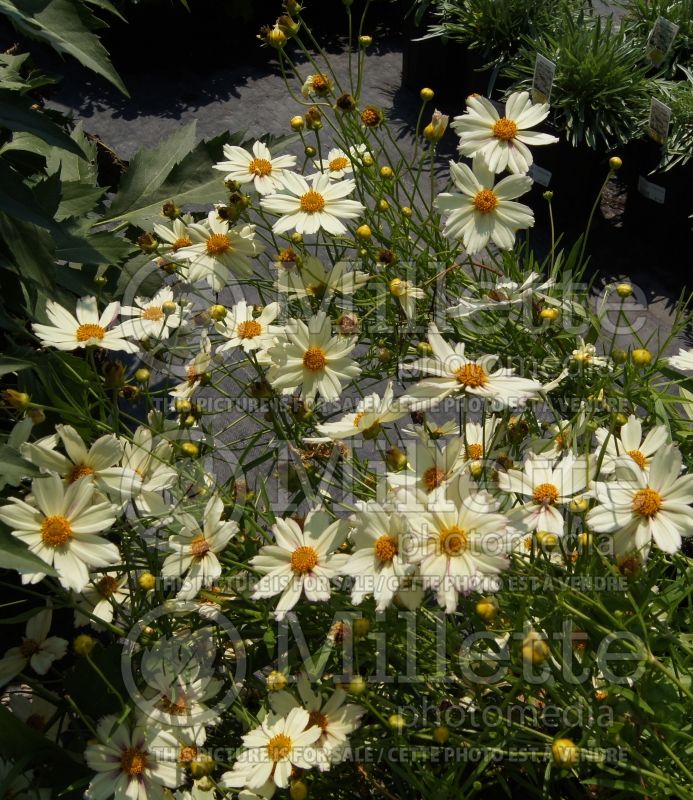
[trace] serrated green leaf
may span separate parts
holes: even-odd
[[[54,285],[55,281],[55,250],[49,234],[41,228],[29,222],[12,219],[4,214],[0,214],[0,236],[13,257],[15,270],[24,281],[28,280],[49,291]]]
[[[52,146],[67,150],[82,158],[83,153],[75,141],[46,115],[40,111],[32,109],[32,101],[14,92],[5,91],[0,89],[0,126],[12,131],[21,131],[33,134]]]
[[[89,69],[107,79],[128,97],[128,93],[121,79],[110,62],[108,55],[97,36],[88,28],[87,21],[90,17],[88,10],[78,2],[71,0],[52,0],[38,3],[34,0],[0,0],[0,12],[8,16],[16,28],[31,38],[48,43],[59,53],[68,53]]]
[[[9,356],[3,356],[0,360],[0,377],[9,374],[31,368],[35,366],[32,362],[21,359],[15,359]]]
[[[39,204],[31,189],[27,186],[19,175],[11,168],[7,162],[0,158],[0,211],[14,218],[49,229],[53,227],[54,222],[51,216],[47,214]]]
[[[59,172],[61,180],[65,182],[76,181],[93,186],[97,186],[98,173],[96,160],[97,154],[95,142],[89,139],[84,132],[80,122],[71,133],[71,137],[81,151],[81,157],[77,157],[71,153],[52,147],[48,153],[46,167],[49,174]]]
[[[175,166],[185,158],[195,146],[196,132],[196,121],[181,128],[171,137],[153,149],[142,149],[134,156],[122,181],[120,190],[110,206],[106,219],[110,220],[131,218],[146,202],[145,198],[152,196],[166,180]]]
[[[89,186],[77,181],[62,182],[62,192],[60,204],[56,212],[56,220],[61,221],[68,218],[84,215],[93,210],[105,192],[105,188]]]

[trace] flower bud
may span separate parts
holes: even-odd
[[[304,152],[306,156],[310,157],[314,157],[317,153],[316,149],[312,146],[309,145],[304,148]]]
[[[148,383],[151,377],[151,373],[149,369],[145,368],[139,368],[134,375],[135,380],[140,383],[144,384]]]
[[[369,127],[377,127],[382,123],[384,118],[383,113],[379,108],[369,105],[362,110],[360,117],[364,126]]]
[[[5,403],[15,409],[21,411],[25,410],[31,402],[30,395],[24,392],[20,392],[13,389],[7,389],[0,392],[0,396]]]
[[[125,373],[125,369],[124,364],[120,361],[113,362],[109,362],[103,367],[104,377],[104,385],[108,388],[114,389],[123,386]]]
[[[429,88],[425,87],[420,90],[420,96],[423,101],[428,102],[432,100],[434,96],[434,91]]]
[[[351,94],[345,93],[338,97],[335,103],[336,106],[340,111],[347,112],[353,111],[356,107],[356,100]]]
[[[390,206],[389,202],[385,199],[383,198],[378,201],[377,206],[378,210],[382,212],[383,212],[387,211],[390,207]]]
[[[364,48],[368,47],[372,44],[373,40],[371,36],[367,35],[363,35],[359,37],[359,45]]]
[[[87,634],[80,634],[73,641],[73,648],[77,654],[85,657],[91,654],[98,640]]]
[[[432,737],[436,743],[440,745],[444,745],[448,740],[450,735],[449,730],[447,726],[442,725],[434,728],[432,733]]]
[[[430,123],[424,128],[423,135],[428,141],[435,142],[439,141],[443,136],[447,129],[449,121],[449,115],[444,115],[436,109],[433,114]]]
[[[621,168],[623,163],[621,158],[617,156],[614,156],[609,159],[609,166],[612,171],[617,171]]]
[[[616,286],[616,291],[619,297],[624,299],[630,297],[633,293],[633,289],[631,284],[625,283],[621,283]]]
[[[406,726],[406,721],[401,714],[393,714],[388,717],[388,726],[394,731],[399,733],[403,731]]]
[[[554,194],[553,191],[548,190],[543,193],[543,197],[546,201],[551,202],[553,198]]]
[[[182,398],[177,398],[174,403],[174,407],[177,412],[181,414],[188,413],[192,410],[192,404],[189,400]]]
[[[290,240],[293,244],[299,244],[303,242],[303,236],[302,234],[298,232],[293,232],[290,237],[289,236]]]
[[[620,348],[615,348],[611,353],[611,357],[615,364],[622,364],[626,362],[628,358],[628,353],[624,350]]]
[[[395,446],[386,451],[386,464],[388,468],[393,471],[400,471],[406,468],[408,461],[407,455],[402,450]]]
[[[305,121],[303,117],[299,115],[295,115],[297,116],[292,117],[290,121],[290,127],[295,131],[301,131],[305,126]]]
[[[216,765],[214,759],[211,755],[205,753],[201,753],[195,757],[195,759],[189,763],[189,770],[193,779],[197,780],[209,776],[214,770]]]
[[[373,166],[374,162],[373,156],[369,153],[365,153],[362,157],[362,162],[364,166],[369,167]]]
[[[144,253],[150,254],[157,251],[159,243],[153,234],[147,232],[139,236],[137,240],[137,244]]]
[[[273,692],[277,692],[283,690],[287,684],[287,677],[281,672],[274,670],[267,675],[266,682],[268,691]]]
[[[99,286],[105,286],[108,282],[108,278],[104,275],[98,275],[94,277],[94,283]]]
[[[521,650],[523,660],[527,663],[534,665],[538,665],[544,662],[548,658],[550,651],[548,644],[536,631],[530,631],[523,641]]]
[[[395,175],[391,167],[386,165],[380,168],[380,176],[385,179],[390,179]]]
[[[291,782],[289,794],[291,800],[306,800],[308,793],[308,788],[305,782],[301,780],[295,780]]]
[[[588,510],[589,506],[589,502],[587,498],[583,497],[576,497],[571,500],[569,505],[569,509],[571,513],[576,514],[584,514]]]
[[[498,606],[496,602],[493,598],[483,598],[477,602],[475,606],[475,611],[480,618],[485,622],[490,623],[495,619],[498,613]]]
[[[645,366],[651,363],[652,359],[652,355],[650,351],[645,348],[637,348],[632,351],[631,356],[633,363],[637,366]]]
[[[209,313],[210,318],[216,321],[222,321],[227,315],[227,311],[226,307],[220,304],[216,304],[211,306],[208,313]]]
[[[540,318],[550,321],[555,321],[560,315],[560,310],[554,307],[543,308],[540,312]]]
[[[368,225],[364,224],[357,228],[355,232],[358,237],[363,239],[367,239],[371,238],[372,234],[372,230]]]
[[[181,210],[172,200],[163,204],[162,209],[162,214],[166,217],[171,220],[175,220],[181,216]]]
[[[362,694],[366,691],[367,685],[365,680],[362,676],[358,675],[354,675],[352,679],[347,683],[345,687],[349,693],[357,696]]]
[[[433,350],[429,342],[425,341],[420,341],[416,346],[416,350],[418,355],[425,357],[432,356]]]
[[[561,769],[571,769],[579,762],[579,749],[571,739],[565,738],[556,738],[551,745],[551,752],[554,764]]]
[[[388,285],[389,292],[395,297],[401,297],[405,295],[407,291],[407,282],[399,278],[393,278]]]
[[[356,638],[364,638],[369,632],[371,628],[369,620],[365,618],[359,618],[354,620],[353,625],[353,633]]]
[[[150,591],[155,587],[156,583],[156,577],[150,572],[144,572],[139,576],[137,581],[140,588],[146,591]]]
[[[412,207],[404,206],[400,209],[402,214],[406,217],[411,217],[413,213],[413,212],[411,208]]]
[[[166,316],[169,316],[177,312],[178,306],[176,302],[169,300],[162,303],[161,309]]]
[[[182,453],[186,456],[192,458],[196,458],[199,454],[200,450],[198,445],[194,442],[189,441],[182,444],[180,448]]]

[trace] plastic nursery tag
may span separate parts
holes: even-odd
[[[648,127],[649,136],[659,144],[663,144],[668,137],[669,129],[672,113],[672,109],[665,104],[653,97],[651,103]]]
[[[528,173],[529,177],[531,177],[534,182],[544,187],[548,187],[550,183],[552,175],[551,171],[541,167],[534,162],[530,167]]]
[[[641,195],[660,204],[664,204],[666,192],[665,188],[649,181],[644,176],[639,176],[638,185],[638,190]]]
[[[646,56],[651,63],[655,66],[659,66],[665,59],[679,30],[679,26],[664,17],[659,16],[657,19],[649,36],[646,47]]]
[[[535,68],[532,86],[532,93],[534,102],[548,103],[550,98],[556,70],[556,64],[542,55],[537,53],[535,64]]]

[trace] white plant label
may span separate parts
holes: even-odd
[[[664,204],[666,192],[665,188],[649,181],[644,176],[640,176],[638,183],[638,190],[640,194],[649,199],[660,204]]]
[[[657,19],[649,36],[646,47],[646,55],[649,61],[655,66],[659,66],[665,59],[679,30],[679,26],[664,17],[659,16]]]
[[[648,132],[651,138],[660,144],[664,143],[668,137],[670,123],[672,115],[672,109],[668,106],[657,99],[653,97],[651,103],[648,127]]]
[[[535,64],[535,68],[532,86],[532,91],[534,102],[549,103],[556,70],[556,63],[537,53]]]
[[[534,182],[542,186],[549,187],[552,175],[551,171],[541,167],[534,162],[530,167],[528,173]]]

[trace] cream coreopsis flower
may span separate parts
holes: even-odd
[[[319,73],[309,75],[304,82],[301,90],[304,97],[309,97],[316,95],[321,97],[325,96],[333,91],[333,83],[331,79],[328,75]]]
[[[273,157],[268,147],[259,140],[253,144],[251,153],[242,147],[226,144],[223,149],[225,160],[214,165],[215,169],[225,172],[227,180],[231,180],[242,185],[252,182],[256,191],[263,196],[281,189],[286,171],[294,167],[296,163],[296,157],[292,155],[285,155]]]
[[[391,604],[394,597],[401,589],[406,588],[406,580],[416,569],[407,561],[406,552],[407,518],[402,514],[388,511],[373,502],[361,507],[352,518],[353,528],[349,535],[355,549],[342,568],[343,574],[352,576],[351,598],[353,605],[359,605],[366,596],[373,595],[377,611],[383,611]]]
[[[0,661],[0,686],[4,685],[22,671],[29,665],[33,671],[40,675],[45,675],[51,667],[52,663],[66,655],[68,642],[60,637],[48,636],[52,619],[52,610],[47,607],[29,619],[26,625],[26,633],[20,646],[9,649]]]
[[[498,504],[488,493],[474,491],[465,475],[457,480],[436,490],[424,512],[415,501],[410,511],[404,510],[413,537],[410,542],[407,555],[410,561],[418,564],[423,586],[434,591],[440,606],[448,613],[455,612],[460,593],[495,590],[499,574],[510,565],[508,554],[514,542],[505,515],[497,513]]]
[[[572,498],[583,493],[586,489],[590,474],[591,465],[585,457],[568,453],[556,464],[552,459],[536,456],[526,458],[522,471],[514,469],[498,472],[498,486],[503,491],[530,499],[522,501],[521,505],[513,509],[513,515],[530,531],[535,531],[552,533],[561,536],[564,532],[564,518],[560,509],[569,503]]]
[[[527,400],[537,396],[543,386],[537,381],[516,376],[511,368],[500,368],[491,371],[499,356],[485,355],[476,360],[471,360],[465,356],[465,344],[450,345],[439,333],[436,325],[432,323],[429,327],[428,340],[433,352],[432,356],[415,361],[409,368],[416,369],[430,376],[409,389],[401,401],[406,407],[412,410],[428,408],[448,396],[462,393],[476,395],[499,403],[505,406],[521,405]]]
[[[619,460],[627,455],[647,473],[649,469],[651,460],[661,447],[667,444],[669,437],[667,429],[663,424],[653,427],[643,439],[642,421],[631,414],[626,423],[621,427],[618,436],[602,426],[595,431],[595,436],[599,445],[599,450],[595,457],[595,462],[603,448],[604,452],[601,463],[600,472],[604,474],[610,474],[614,472]]]
[[[141,340],[150,337],[161,339],[169,338],[171,332],[182,324],[188,312],[188,303],[179,303],[175,301],[173,291],[168,287],[162,287],[153,298],[135,297],[135,306],[121,306],[121,315],[131,318],[121,323],[120,327],[125,335]]]
[[[671,366],[684,371],[693,371],[693,349],[687,350],[680,348],[678,355],[669,357],[668,362]]]
[[[551,279],[540,282],[542,276],[535,272],[531,272],[521,283],[507,279],[499,280],[489,287],[482,286],[483,293],[478,298],[470,297],[461,298],[457,304],[449,308],[446,313],[452,318],[458,319],[471,316],[479,311],[487,310],[491,311],[506,310],[516,305],[531,303],[533,296],[543,297],[543,292],[554,285],[555,281]]]
[[[596,346],[590,343],[585,343],[584,338],[577,336],[579,347],[573,350],[571,357],[576,363],[585,366],[601,367],[603,366],[610,367],[611,363],[609,359],[604,357],[598,356]]]
[[[298,699],[288,691],[281,691],[270,694],[269,701],[273,712],[281,717],[286,717],[294,708],[303,708],[309,713],[308,729],[316,724],[322,733],[312,746],[315,751],[317,767],[322,771],[329,770],[331,766],[346,759],[349,754],[348,737],[358,728],[365,709],[357,704],[346,703],[347,695],[341,688],[334,689],[327,698],[319,691],[312,691],[308,676],[302,672],[297,678]]]
[[[230,309],[224,319],[216,322],[214,326],[216,331],[228,340],[217,348],[217,354],[240,347],[246,352],[266,349],[273,343],[274,337],[282,333],[282,327],[272,324],[279,315],[281,310],[279,303],[273,302],[266,305],[258,316],[254,316],[254,305],[248,304],[245,300],[241,300]]]
[[[292,297],[313,297],[320,300],[331,297],[335,293],[343,295],[351,295],[367,283],[371,276],[361,270],[352,270],[349,262],[336,262],[328,272],[319,259],[308,256],[297,268],[289,269],[280,269],[276,284],[277,290]]]
[[[387,485],[416,496],[421,496],[422,502],[434,490],[453,479],[463,468],[466,461],[463,439],[458,436],[452,439],[441,448],[427,437],[421,437],[417,440],[406,442],[408,468],[399,472],[391,472],[387,474]]]
[[[283,179],[284,191],[263,197],[261,203],[262,209],[282,216],[273,224],[273,233],[280,234],[293,229],[300,234],[313,234],[322,229],[331,234],[340,235],[346,233],[347,228],[340,220],[357,218],[365,208],[359,201],[344,199],[354,191],[356,185],[354,180],[331,181],[329,175],[319,174],[312,178],[310,185],[302,176],[287,172]]]
[[[126,340],[122,325],[109,328],[118,316],[120,304],[116,302],[108,304],[103,312],[99,315],[95,296],[86,296],[77,300],[75,316],[55,301],[49,299],[46,304],[46,313],[52,325],[32,324],[32,328],[44,346],[54,347],[59,350],[68,351],[91,346],[109,350],[135,353],[139,349],[137,344]]]
[[[388,287],[389,291],[398,301],[405,315],[408,320],[413,320],[416,315],[416,300],[422,299],[426,296],[424,290],[416,287],[411,281],[398,278],[394,278],[389,282]]]
[[[318,174],[326,174],[333,180],[340,180],[348,174],[353,173],[354,162],[358,163],[363,155],[367,150],[367,146],[364,143],[350,147],[348,153],[338,148],[333,148],[329,151],[326,159],[318,159],[313,161],[314,166],[318,172],[307,176],[310,180]]]
[[[200,338],[200,350],[185,366],[186,380],[177,385],[169,391],[169,395],[175,398],[182,399],[190,399],[194,393],[202,384],[207,377],[209,371],[213,364],[212,345],[207,333],[203,332]]]
[[[230,540],[239,531],[236,521],[222,521],[224,505],[219,495],[213,495],[207,503],[203,515],[202,530],[193,515],[186,513],[178,514],[174,516],[181,526],[180,532],[168,538],[168,547],[174,552],[165,559],[161,572],[162,576],[168,578],[186,575],[182,587],[176,596],[181,599],[192,599],[202,588],[211,586],[221,575],[222,567],[216,554],[222,552]]]
[[[616,555],[625,555],[634,551],[641,551],[646,558],[652,541],[662,550],[668,553],[676,552],[681,546],[681,537],[693,534],[693,475],[681,476],[682,460],[680,452],[672,443],[659,448],[651,460],[649,471],[645,471],[628,455],[616,461],[617,480],[595,483],[592,490],[598,505],[587,514],[587,522],[592,531],[613,533]]]
[[[147,426],[139,426],[135,431],[131,441],[123,440],[123,457],[121,463],[124,468],[134,470],[141,480],[141,487],[133,499],[135,505],[142,514],[162,516],[169,510],[169,506],[163,502],[161,492],[175,484],[178,474],[177,469],[171,465],[173,454],[173,445],[162,436],[155,437]]]
[[[89,768],[97,773],[91,781],[85,795],[90,800],[105,800],[112,796],[117,800],[165,800],[164,786],[170,789],[180,786],[185,781],[185,771],[176,763],[177,743],[172,733],[160,729],[153,725],[136,725],[132,727],[129,721],[119,723],[115,715],[109,715],[100,720],[97,727],[97,740],[89,742],[84,757]]]
[[[309,725],[310,715],[304,708],[293,708],[286,716],[278,717],[271,715],[263,721],[262,725],[242,737],[243,748],[231,772],[224,773],[221,778],[221,786],[232,788],[248,787],[255,790],[264,789],[269,781],[282,789],[288,787],[293,768],[310,769],[316,765],[317,759],[314,744],[323,734],[319,725]]]
[[[292,518],[278,519],[272,529],[277,544],[262,547],[257,555],[251,559],[251,565],[264,575],[253,589],[253,599],[267,598],[281,594],[275,610],[275,618],[281,619],[294,607],[304,593],[309,602],[328,601],[331,593],[330,582],[339,572],[346,560],[346,554],[334,552],[346,539],[346,527],[342,520],[333,521],[325,512],[315,509],[308,514],[302,527]]]
[[[8,707],[13,716],[20,720],[31,729],[52,741],[57,741],[60,734],[61,725],[60,715],[56,715],[57,707],[37,694],[29,685],[22,684],[18,686],[10,686],[0,701],[3,706]],[[16,799],[17,795],[11,794],[12,800]]]
[[[153,224],[154,231],[163,244],[159,249],[165,253],[175,258],[175,254],[182,249],[192,245],[193,241],[189,232],[188,227],[193,221],[192,215],[185,215],[171,221],[170,225],[158,223]]]
[[[311,403],[318,393],[327,401],[337,400],[341,395],[343,383],[357,377],[362,370],[349,355],[356,346],[358,337],[332,336],[332,324],[325,312],[320,311],[306,322],[296,319],[289,319],[284,332],[287,340],[277,339],[275,344],[267,350],[271,365],[267,376],[270,383],[284,394],[290,393],[300,387],[303,401]]]
[[[0,518],[11,530],[12,534],[26,544],[31,552],[56,570],[61,585],[80,593],[89,583],[89,567],[109,567],[121,560],[117,546],[107,541],[103,535],[115,521],[114,506],[108,502],[94,502],[94,484],[85,477],[66,487],[56,474],[32,480],[33,505],[17,498],[9,498],[10,504],[0,508]],[[38,571],[22,571],[22,583],[35,583],[45,578],[45,573]]]
[[[358,435],[362,435],[366,439],[375,438],[383,425],[401,418],[409,412],[400,406],[399,401],[394,398],[393,384],[389,381],[381,398],[377,393],[372,393],[359,401],[355,412],[344,415],[338,421],[321,423],[317,425],[318,432],[324,437],[331,439],[343,439]]]
[[[188,263],[187,278],[189,282],[194,283],[204,279],[215,292],[221,291],[234,278],[250,278],[252,273],[251,259],[260,254],[264,249],[263,245],[255,240],[255,226],[247,224],[234,228],[229,228],[229,222],[220,218],[216,211],[211,211],[205,223],[193,223],[187,227],[193,243],[177,251],[176,259]]]
[[[501,250],[511,249],[514,245],[516,231],[534,226],[534,216],[531,208],[513,200],[530,190],[532,179],[524,175],[509,175],[494,186],[495,175],[478,155],[473,162],[473,168],[461,163],[450,162],[450,171],[453,182],[462,194],[442,193],[436,199],[437,206],[447,217],[443,233],[448,238],[462,241],[468,254],[472,255],[482,250],[491,239]]]
[[[91,581],[84,589],[76,600],[75,615],[75,626],[90,625],[95,628],[99,628],[98,620],[108,623],[113,621],[115,610],[128,603],[130,596],[127,573],[107,572],[94,574]]]
[[[88,448],[81,436],[71,425],[59,425],[55,427],[56,433],[34,443],[26,443],[21,446],[20,451],[24,457],[40,469],[60,475],[68,485],[86,476],[100,492],[104,493],[115,502],[125,502],[141,491],[142,479],[135,469],[119,465],[124,453],[124,445],[115,435],[107,434],[99,438]],[[59,442],[64,447],[65,455],[61,454],[57,449]]]
[[[527,91],[511,93],[506,103],[504,115],[500,116],[493,104],[486,98],[476,95],[471,96],[466,100],[467,108],[465,114],[455,117],[451,126],[460,138],[459,150],[462,155],[471,156],[482,155],[493,172],[499,173],[507,169],[513,173],[527,173],[534,159],[527,145],[546,145],[558,142],[556,136],[529,130],[544,120],[549,114],[549,104],[533,104]]]
[[[466,462],[478,462],[487,459],[492,448],[497,429],[501,421],[496,417],[490,416],[485,419],[483,423],[471,422],[467,422],[464,427],[464,449],[463,456]]]

